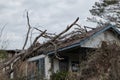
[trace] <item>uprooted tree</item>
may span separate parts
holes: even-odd
[[[59,59],[64,59],[60,57],[57,53],[58,46],[57,45],[58,40],[59,42],[65,40],[67,36],[74,35],[72,34],[79,33],[83,33],[87,32],[87,29],[85,29],[90,27],[85,27],[83,28],[78,24],[77,23],[79,19],[78,17],[72,24],[71,24],[67,26],[65,30],[64,30],[58,34],[50,33],[46,32],[48,31],[46,30],[43,31],[38,28],[34,27],[31,26],[28,13],[27,11],[27,17],[26,15],[27,19],[27,22],[28,28],[26,36],[25,42],[21,51],[13,56],[12,58],[7,60],[4,62],[0,63],[0,70],[2,70],[7,67],[10,66],[11,66],[12,63],[13,66],[19,63],[24,61],[28,57],[34,53],[38,51],[42,51],[44,48],[42,47],[47,47],[51,45],[54,46],[55,57]],[[25,48],[28,42],[29,38],[29,36],[33,36],[32,35],[33,30],[35,30],[39,31],[39,33],[35,38],[29,47],[26,49]],[[38,39],[41,39],[39,38],[44,38],[48,39],[47,41],[43,43],[36,46],[37,42],[38,44]],[[8,70],[3,73],[8,76],[9,76],[11,72],[15,71],[13,69],[15,68]],[[70,31],[72,32],[67,33],[73,26],[77,26],[78,27],[74,29],[76,30]]]

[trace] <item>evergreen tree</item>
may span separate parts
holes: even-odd
[[[117,25],[119,28],[120,26],[120,0],[100,0],[99,2],[95,2],[94,6],[92,6],[92,10],[91,8],[90,13],[94,16],[92,18],[88,18],[88,20],[95,22],[96,22],[100,25],[102,25],[106,23],[109,23]]]

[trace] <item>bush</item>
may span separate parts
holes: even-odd
[[[53,73],[51,76],[51,80],[65,80],[66,77],[68,73],[66,72],[56,72],[58,73]]]
[[[79,67],[82,67],[80,73],[80,80],[119,80],[120,78],[120,46],[118,46],[114,43],[112,44],[108,44],[104,42],[103,44],[102,42],[102,47],[97,49],[96,50],[92,52],[92,54],[88,56],[88,60],[85,62],[81,62],[86,65],[83,66],[83,65]]]
[[[0,58],[3,59],[7,58],[7,52],[3,50],[0,50]]]

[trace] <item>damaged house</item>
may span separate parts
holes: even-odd
[[[27,63],[26,68],[27,73],[26,74],[30,76],[30,80],[34,80],[35,75],[36,77],[36,71],[38,74],[39,78],[44,78],[49,80],[52,73],[60,72],[62,71],[79,72],[80,68],[79,65],[81,62],[81,60],[86,60],[86,55],[90,53],[88,52],[97,48],[101,47],[102,42],[114,42],[119,45],[120,45],[120,32],[115,26],[111,25],[108,25],[104,27],[98,27],[91,30],[85,33],[81,34],[74,34],[71,36],[60,42],[58,40],[57,45],[57,51],[53,50],[55,49],[55,46],[50,45],[50,46],[45,47],[44,46],[42,51],[38,52],[38,54],[30,55],[27,59]],[[55,55],[59,56],[59,59],[56,57],[55,56]]]

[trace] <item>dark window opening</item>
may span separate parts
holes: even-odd
[[[64,58],[64,59],[59,61],[59,70],[62,71],[68,71],[68,58]]]
[[[72,72],[79,72],[79,61],[73,61],[72,60],[71,65]]]
[[[39,59],[38,64],[38,73],[40,77],[44,77],[45,75],[45,62],[44,58],[40,58],[42,59]]]

